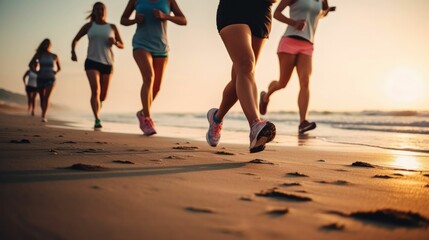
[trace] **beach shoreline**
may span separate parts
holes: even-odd
[[[38,119],[15,113],[0,113],[0,169],[1,173],[0,190],[1,225],[0,238],[5,239],[214,239],[375,239],[383,238],[396,239],[427,239],[429,211],[427,204],[429,197],[429,158],[427,154],[391,151],[380,149],[333,144],[328,146],[318,146],[319,142],[312,142],[308,145],[280,146],[268,143],[266,151],[250,155],[247,145],[225,143],[217,148],[210,147],[203,141],[155,136],[147,137],[136,134],[126,134],[63,128],[64,122],[50,120],[47,124],[56,127],[46,127]],[[411,214],[416,214],[420,217],[406,224],[397,220],[406,217],[410,218]],[[376,214],[386,216],[378,220]],[[357,217],[366,214],[368,219]]]

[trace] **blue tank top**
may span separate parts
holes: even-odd
[[[139,49],[143,49],[150,52],[155,55],[157,54],[161,55],[166,54],[169,50],[166,28],[167,28],[167,21],[161,21],[153,16],[152,10],[158,9],[166,14],[170,14],[171,11],[169,3],[169,0],[137,0],[135,6],[136,14],[144,14],[144,18],[142,23],[138,24],[137,28],[132,41],[133,50]]]
[[[55,55],[51,53],[44,53],[40,55],[39,60],[39,70],[37,74],[38,76],[38,78],[50,79],[54,79],[55,78],[54,65],[56,58],[55,60]]]

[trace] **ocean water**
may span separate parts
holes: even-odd
[[[305,136],[325,142],[329,142],[352,145],[357,145],[396,150],[402,150],[425,153],[429,153],[429,111],[422,112],[410,111],[384,112],[378,111],[364,111],[360,112],[309,112],[309,120],[317,122],[317,128]],[[153,113],[153,118],[160,136],[181,137],[204,141],[208,125],[205,113]],[[242,112],[231,112],[225,117],[221,142],[238,143],[247,143],[249,127]],[[103,123],[103,131],[118,132],[137,134],[141,133],[134,113],[106,113],[101,115]],[[299,121],[298,112],[272,112],[263,117],[275,123],[279,137],[298,136],[297,131]],[[77,128],[91,129],[93,122],[93,117],[89,114],[75,114],[70,125]],[[288,141],[280,141],[280,144],[289,145]]]

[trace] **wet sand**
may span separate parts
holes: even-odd
[[[0,112],[0,239],[363,239],[429,239],[429,155],[398,152],[362,147],[347,148],[334,145],[326,148],[315,146],[297,146],[285,147],[270,145],[261,153],[250,154],[246,145],[223,144],[214,149],[205,143],[186,139],[111,133],[100,131],[84,131],[61,128],[63,123],[50,120],[47,124],[40,123],[39,118]],[[396,159],[405,157],[410,158],[414,165],[395,165]]]

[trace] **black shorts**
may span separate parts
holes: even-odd
[[[271,8],[272,4],[270,0],[220,0],[217,11],[217,28],[219,32],[225,27],[234,24],[247,24],[249,27],[253,36],[260,38],[268,38],[269,34],[271,30],[271,23],[272,19],[271,12]]]
[[[38,90],[38,88],[36,87],[28,86],[27,85],[25,89],[27,93],[37,92]]]
[[[104,64],[88,59],[86,59],[85,64],[85,70],[96,70],[100,72],[100,74],[111,74],[113,69],[112,65],[108,65]]]

